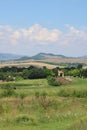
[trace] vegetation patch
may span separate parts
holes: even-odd
[[[3,130],[26,130],[24,129],[31,130],[79,130],[82,128],[81,130],[86,130],[87,126],[86,124],[87,120],[86,121],[87,113],[87,80],[86,78],[70,77],[72,81],[64,77],[57,77],[54,75],[48,78],[52,80],[44,79],[33,79],[21,80],[13,82],[4,82],[0,83],[0,97],[3,93],[3,95],[0,99],[0,129]],[[52,71],[47,71],[45,67],[44,71],[49,74]],[[54,87],[54,83],[61,87]],[[51,85],[47,83],[49,83],[49,80],[52,84]],[[54,71],[57,72],[57,69]]]
[[[56,86],[58,86],[71,83],[71,81],[70,80],[63,77],[55,77],[49,76],[47,79],[49,85]]]
[[[13,84],[6,84],[1,87],[2,89],[1,97],[7,97],[11,96],[16,95],[15,90],[16,88],[11,85]]]
[[[62,85],[62,84],[59,79],[58,81],[55,77],[49,76],[47,79],[49,85],[54,86],[58,86]]]
[[[57,76],[56,81],[58,81],[62,84],[67,84],[71,83],[71,80],[63,77],[58,77]]]
[[[67,130],[86,130],[87,128],[87,117],[86,119],[82,119],[78,121],[77,121],[70,126]]]
[[[83,90],[85,89],[81,90],[70,88],[61,88],[58,93],[59,96],[68,97],[74,97],[83,98],[87,98],[87,90]]]

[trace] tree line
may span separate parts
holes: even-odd
[[[49,76],[49,75],[53,75],[53,71],[49,69],[45,68],[47,67],[40,68],[33,66],[29,66],[28,68],[22,67],[23,68],[19,67],[21,68],[17,67],[8,67],[0,68],[0,80],[7,81],[12,81],[23,78],[24,79],[32,79],[45,78]]]
[[[0,80],[7,81],[12,81],[23,78],[24,79],[33,79],[44,78],[48,78],[46,77],[51,76],[55,77],[58,76],[58,70],[62,70],[63,71],[65,76],[70,76],[83,78],[81,77],[86,78],[87,78],[87,69],[83,69],[82,66],[82,64],[78,64],[78,66],[74,67],[73,66],[67,67],[60,69],[62,68],[57,67],[53,69],[49,69],[44,66],[43,68],[39,68],[34,66],[29,66],[28,68],[22,67],[13,67],[15,66],[11,67],[6,67],[0,68]]]

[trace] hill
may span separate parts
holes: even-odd
[[[0,53],[0,61],[5,61],[17,59],[21,58],[22,56],[14,54],[6,53]]]
[[[59,55],[50,53],[39,53],[35,55],[30,57],[27,56],[19,58],[18,61],[24,61],[25,60],[26,61],[31,60],[43,62],[48,63],[56,63],[54,64],[59,63],[82,63],[87,64],[87,60],[86,56],[78,57],[68,57],[63,55]]]
[[[44,60],[54,58],[69,58],[63,55],[57,55],[50,53],[39,53],[33,56],[29,57],[28,56],[22,57],[19,59],[17,60],[31,60],[29,59],[36,60]]]
[[[83,56],[80,58],[87,58],[87,55]]]
[[[8,62],[13,61],[15,63],[21,63],[19,62],[23,63],[27,63],[26,64],[32,61],[38,62],[38,60],[41,64],[41,62],[44,63],[56,65],[63,63],[65,64],[69,63],[73,64],[71,63],[80,63],[87,64],[87,60],[86,55],[81,57],[68,57],[63,55],[59,55],[50,53],[39,53],[35,55],[30,57],[28,56],[24,56],[12,54],[4,53],[0,53],[0,60],[1,62],[6,61],[4,62],[8,61],[6,62],[10,61]]]

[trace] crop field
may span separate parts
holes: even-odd
[[[47,79],[23,80],[12,82],[1,82],[0,85],[0,130],[87,130],[87,79],[75,78],[71,78],[72,82],[68,84],[56,87],[48,85]],[[5,88],[5,86],[12,86],[14,89],[12,91]]]
[[[55,65],[44,63],[40,61],[35,61],[29,60],[27,61],[20,61],[10,62],[6,62],[0,63],[0,68],[8,66],[9,67],[15,66],[18,67],[26,67],[26,68],[32,65],[37,67],[41,67],[45,66],[50,69],[52,69],[58,66]]]

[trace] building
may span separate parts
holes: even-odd
[[[64,77],[64,72],[62,71],[58,71],[58,76],[60,77]]]

